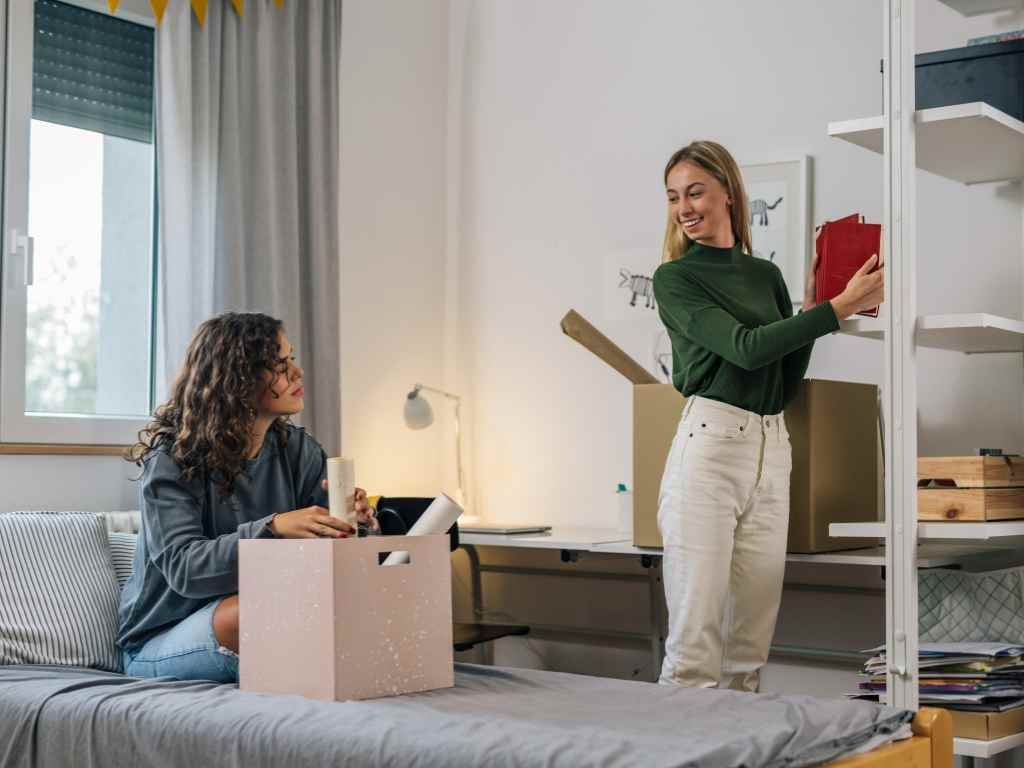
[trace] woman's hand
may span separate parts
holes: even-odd
[[[815,247],[815,254],[809,271],[806,277],[804,299],[801,307],[801,311],[806,311],[812,308],[816,305],[816,272],[820,257]],[[820,236],[820,227],[815,239]]]
[[[376,531],[380,530],[379,522],[376,518],[376,510],[368,504],[367,493],[364,489],[355,488],[355,509],[359,524],[365,525]]]
[[[874,254],[862,266],[849,281],[842,293],[831,302],[838,319],[843,320],[858,312],[879,307],[884,300],[884,272],[881,267],[872,273],[871,271],[879,261],[878,255]]]
[[[367,501],[367,493],[364,489],[356,487],[354,497],[354,505],[358,524],[366,526],[375,531],[380,531],[379,523],[376,518],[376,511]],[[328,482],[325,478],[322,482],[322,486],[325,491],[328,491]]]
[[[284,538],[316,538],[320,537],[335,538],[343,538],[351,536],[356,533],[352,526],[339,518],[331,517],[328,510],[323,507],[314,505],[303,509],[276,514],[272,519],[269,525],[271,532],[276,536]]]

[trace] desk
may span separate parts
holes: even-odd
[[[481,565],[476,546],[560,550],[562,562],[576,562],[580,553],[613,554],[639,554],[647,576],[625,574],[579,574],[586,576],[627,581],[643,580],[648,582],[650,597],[650,639],[653,669],[656,675],[660,669],[663,656],[664,629],[666,625],[662,598],[663,592],[660,564],[661,549],[642,551],[632,545],[630,533],[606,528],[566,527],[553,527],[549,532],[542,534],[500,534],[459,532],[460,547],[465,550],[470,560],[473,608],[477,621],[483,613],[481,571],[505,571]],[[566,572],[550,569],[515,569],[520,573],[564,576]]]
[[[630,533],[607,528],[556,527],[544,534],[487,534],[460,531],[460,544],[470,559],[473,609],[478,619],[483,613],[482,571],[509,572],[538,575],[567,575],[564,570],[520,568],[516,569],[481,566],[476,546],[560,550],[562,562],[576,562],[581,554],[638,556],[647,575],[583,573],[571,575],[631,581],[643,580],[648,582],[650,598],[650,644],[653,671],[660,670],[666,625],[661,570],[662,549],[634,546]],[[1000,548],[987,543],[925,542],[918,546],[918,565],[923,568],[946,567],[958,564],[976,556],[990,554]],[[885,550],[881,547],[815,554],[787,554],[786,562],[879,567],[885,566]],[[798,646],[772,645],[773,655],[861,665],[863,655],[847,651]],[[855,589],[818,585],[812,588],[819,591],[855,591]]]

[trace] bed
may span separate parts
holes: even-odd
[[[857,701],[663,687],[653,684],[541,671],[456,664],[455,688],[370,701],[332,702],[241,692],[236,686],[165,679],[141,680],[93,669],[39,666],[0,666],[0,765],[10,768],[129,766],[395,766],[628,766],[762,766],[774,768],[829,764],[849,768],[952,768],[952,743],[948,712],[923,710],[913,719],[914,736],[845,760],[839,757],[905,731],[911,713]]]

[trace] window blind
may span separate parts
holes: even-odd
[[[35,0],[35,29],[33,65],[33,118],[148,143],[153,141],[153,97],[154,32],[151,28],[54,0]]]

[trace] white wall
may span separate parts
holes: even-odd
[[[118,457],[0,455],[0,512],[30,509],[102,511],[138,509],[138,489],[132,479],[138,476],[138,468]]]
[[[392,495],[436,493],[454,449],[443,416],[447,404],[432,400],[438,421],[429,429],[413,433],[404,426],[401,413],[405,395],[416,382],[442,387],[442,373],[445,273],[445,184],[448,56],[446,2],[438,0],[411,3],[400,0],[347,0],[343,5],[342,39],[340,196],[342,452],[356,460],[357,481],[371,492]]]

